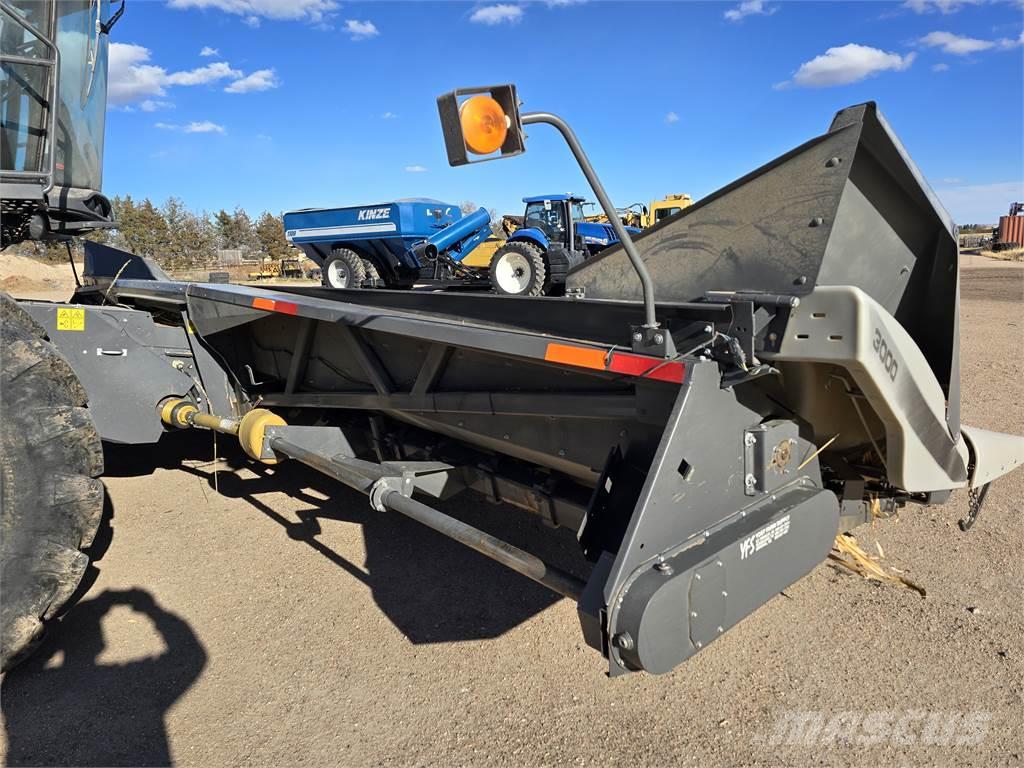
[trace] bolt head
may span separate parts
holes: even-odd
[[[631,635],[627,632],[623,632],[615,635],[613,639],[613,644],[617,647],[623,650],[630,650],[635,646]]]
[[[654,340],[656,344],[662,344],[664,341],[664,335],[660,333],[658,333],[654,335]]]
[[[634,342],[641,342],[643,338],[642,334],[639,332],[637,332],[633,334],[632,338]]]

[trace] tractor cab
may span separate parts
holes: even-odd
[[[525,210],[522,227],[513,232],[504,245],[495,252],[490,265],[490,282],[496,293],[510,295],[556,295],[564,292],[565,277],[569,270],[591,256],[619,242],[611,224],[587,221],[584,213],[585,199],[571,194],[554,194],[524,198]]]

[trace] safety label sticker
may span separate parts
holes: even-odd
[[[85,331],[85,310],[81,308],[58,308],[57,313],[57,331]]]

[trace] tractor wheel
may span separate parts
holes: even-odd
[[[537,296],[543,293],[547,271],[542,251],[532,244],[522,241],[513,241],[507,243],[497,250],[491,260],[489,271],[490,282],[494,291],[499,294],[506,295]]]
[[[322,269],[323,284],[328,287],[335,288],[360,288],[366,277],[366,271],[362,260],[354,251],[344,248],[337,248],[331,251],[331,255],[324,263]]]
[[[90,560],[82,550],[90,545],[102,518],[104,489],[97,478],[103,471],[102,443],[86,405],[87,395],[68,363],[48,340],[45,331],[7,295],[0,293],[0,341],[2,345],[0,381],[0,579],[4,588],[0,613],[0,667],[4,672],[30,653],[42,635],[44,621],[53,617],[75,593]]]

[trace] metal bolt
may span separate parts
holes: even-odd
[[[841,162],[841,159],[838,157],[831,157],[826,161],[825,166],[830,168],[838,166]]]
[[[822,225],[824,221],[822,217],[814,217],[809,224],[810,227],[817,227]]]
[[[724,590],[723,589],[721,593],[723,597],[728,597],[728,592]]]
[[[744,481],[747,488],[752,488],[756,487],[756,478],[753,473],[748,473],[745,477]]]
[[[716,566],[719,567],[723,567],[724,565],[722,561],[720,560],[716,560]]]
[[[632,650],[634,646],[634,643],[632,638],[628,632],[617,633],[613,638],[613,644],[617,647],[623,650]]]
[[[659,562],[655,564],[654,569],[663,575],[668,576],[672,575],[674,572],[674,570],[670,564],[666,562]]]
[[[559,449],[558,452],[558,456],[563,457],[567,454],[565,449]]]
[[[691,611],[690,613],[690,617],[693,618],[697,618],[698,616],[697,612]]]
[[[701,574],[697,573],[694,576],[696,580],[701,580]]]
[[[664,341],[664,335],[660,333],[656,333],[654,336],[654,342],[657,344],[662,344]]]
[[[503,437],[504,440],[508,440],[510,439],[510,435],[508,434],[504,434]]]
[[[719,626],[716,628],[718,633],[720,634],[724,632],[724,630],[722,626]]]
[[[794,284],[799,285],[803,285],[807,283],[808,278],[802,274],[795,279]]]
[[[695,644],[698,649],[701,649],[703,646],[702,642],[698,641]]]
[[[714,329],[712,325],[708,324],[709,325],[705,325],[703,331],[708,334],[712,333]]]
[[[744,438],[744,444],[747,446],[753,446],[756,442],[756,438],[754,434],[750,432],[746,432]]]
[[[642,334],[639,332],[635,333],[634,333],[632,337],[634,342],[641,342],[643,338]]]

